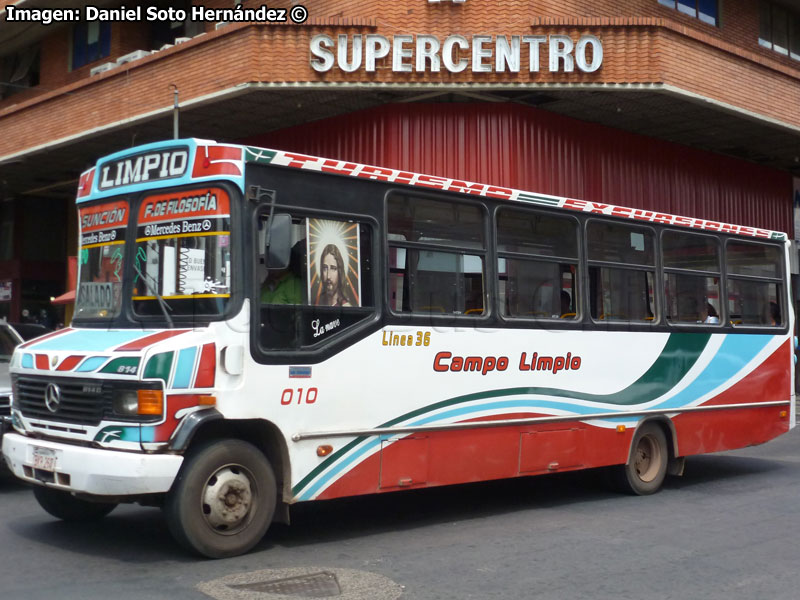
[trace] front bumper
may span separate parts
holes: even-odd
[[[148,454],[92,448],[29,438],[8,430],[2,438],[2,452],[9,467],[15,476],[32,483],[45,484],[67,491],[102,496],[113,496],[122,497],[165,492],[169,490],[183,462],[183,456],[160,454]],[[55,454],[55,470],[51,472],[33,469],[34,448],[46,449]]]
[[[0,391],[0,440],[5,431],[11,431],[11,424],[10,409],[11,399],[10,392]],[[2,460],[0,460],[0,467],[2,467]]]

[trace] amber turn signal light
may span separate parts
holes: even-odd
[[[163,395],[162,390],[138,390],[138,415],[162,415],[164,406]]]
[[[332,451],[333,449],[331,445],[321,445],[317,447],[317,456],[322,457],[328,456]]]

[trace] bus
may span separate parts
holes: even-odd
[[[292,503],[604,467],[623,491],[644,496],[658,491],[667,475],[681,475],[688,456],[761,444],[795,426],[793,313],[790,298],[789,242],[784,232],[562,197],[289,152],[184,138],[145,145],[103,157],[78,181],[79,269],[74,318],[70,326],[18,346],[11,359],[13,429],[2,438],[3,455],[16,476],[28,482],[43,510],[62,520],[98,519],[125,501],[162,508],[173,537],[190,551],[209,558],[241,555],[260,541],[273,521],[287,522]]]

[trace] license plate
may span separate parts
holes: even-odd
[[[55,451],[46,448],[34,447],[33,450],[33,465],[34,469],[37,469],[50,472],[54,472],[56,467],[56,456]]]

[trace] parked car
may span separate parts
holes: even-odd
[[[44,325],[36,323],[9,323],[10,327],[25,341],[27,341],[53,331],[52,329]]]
[[[9,363],[14,349],[18,344],[53,331],[44,325],[32,323],[16,323],[12,324],[0,319],[0,439],[3,432],[9,424],[10,418],[11,383],[9,373]]]

